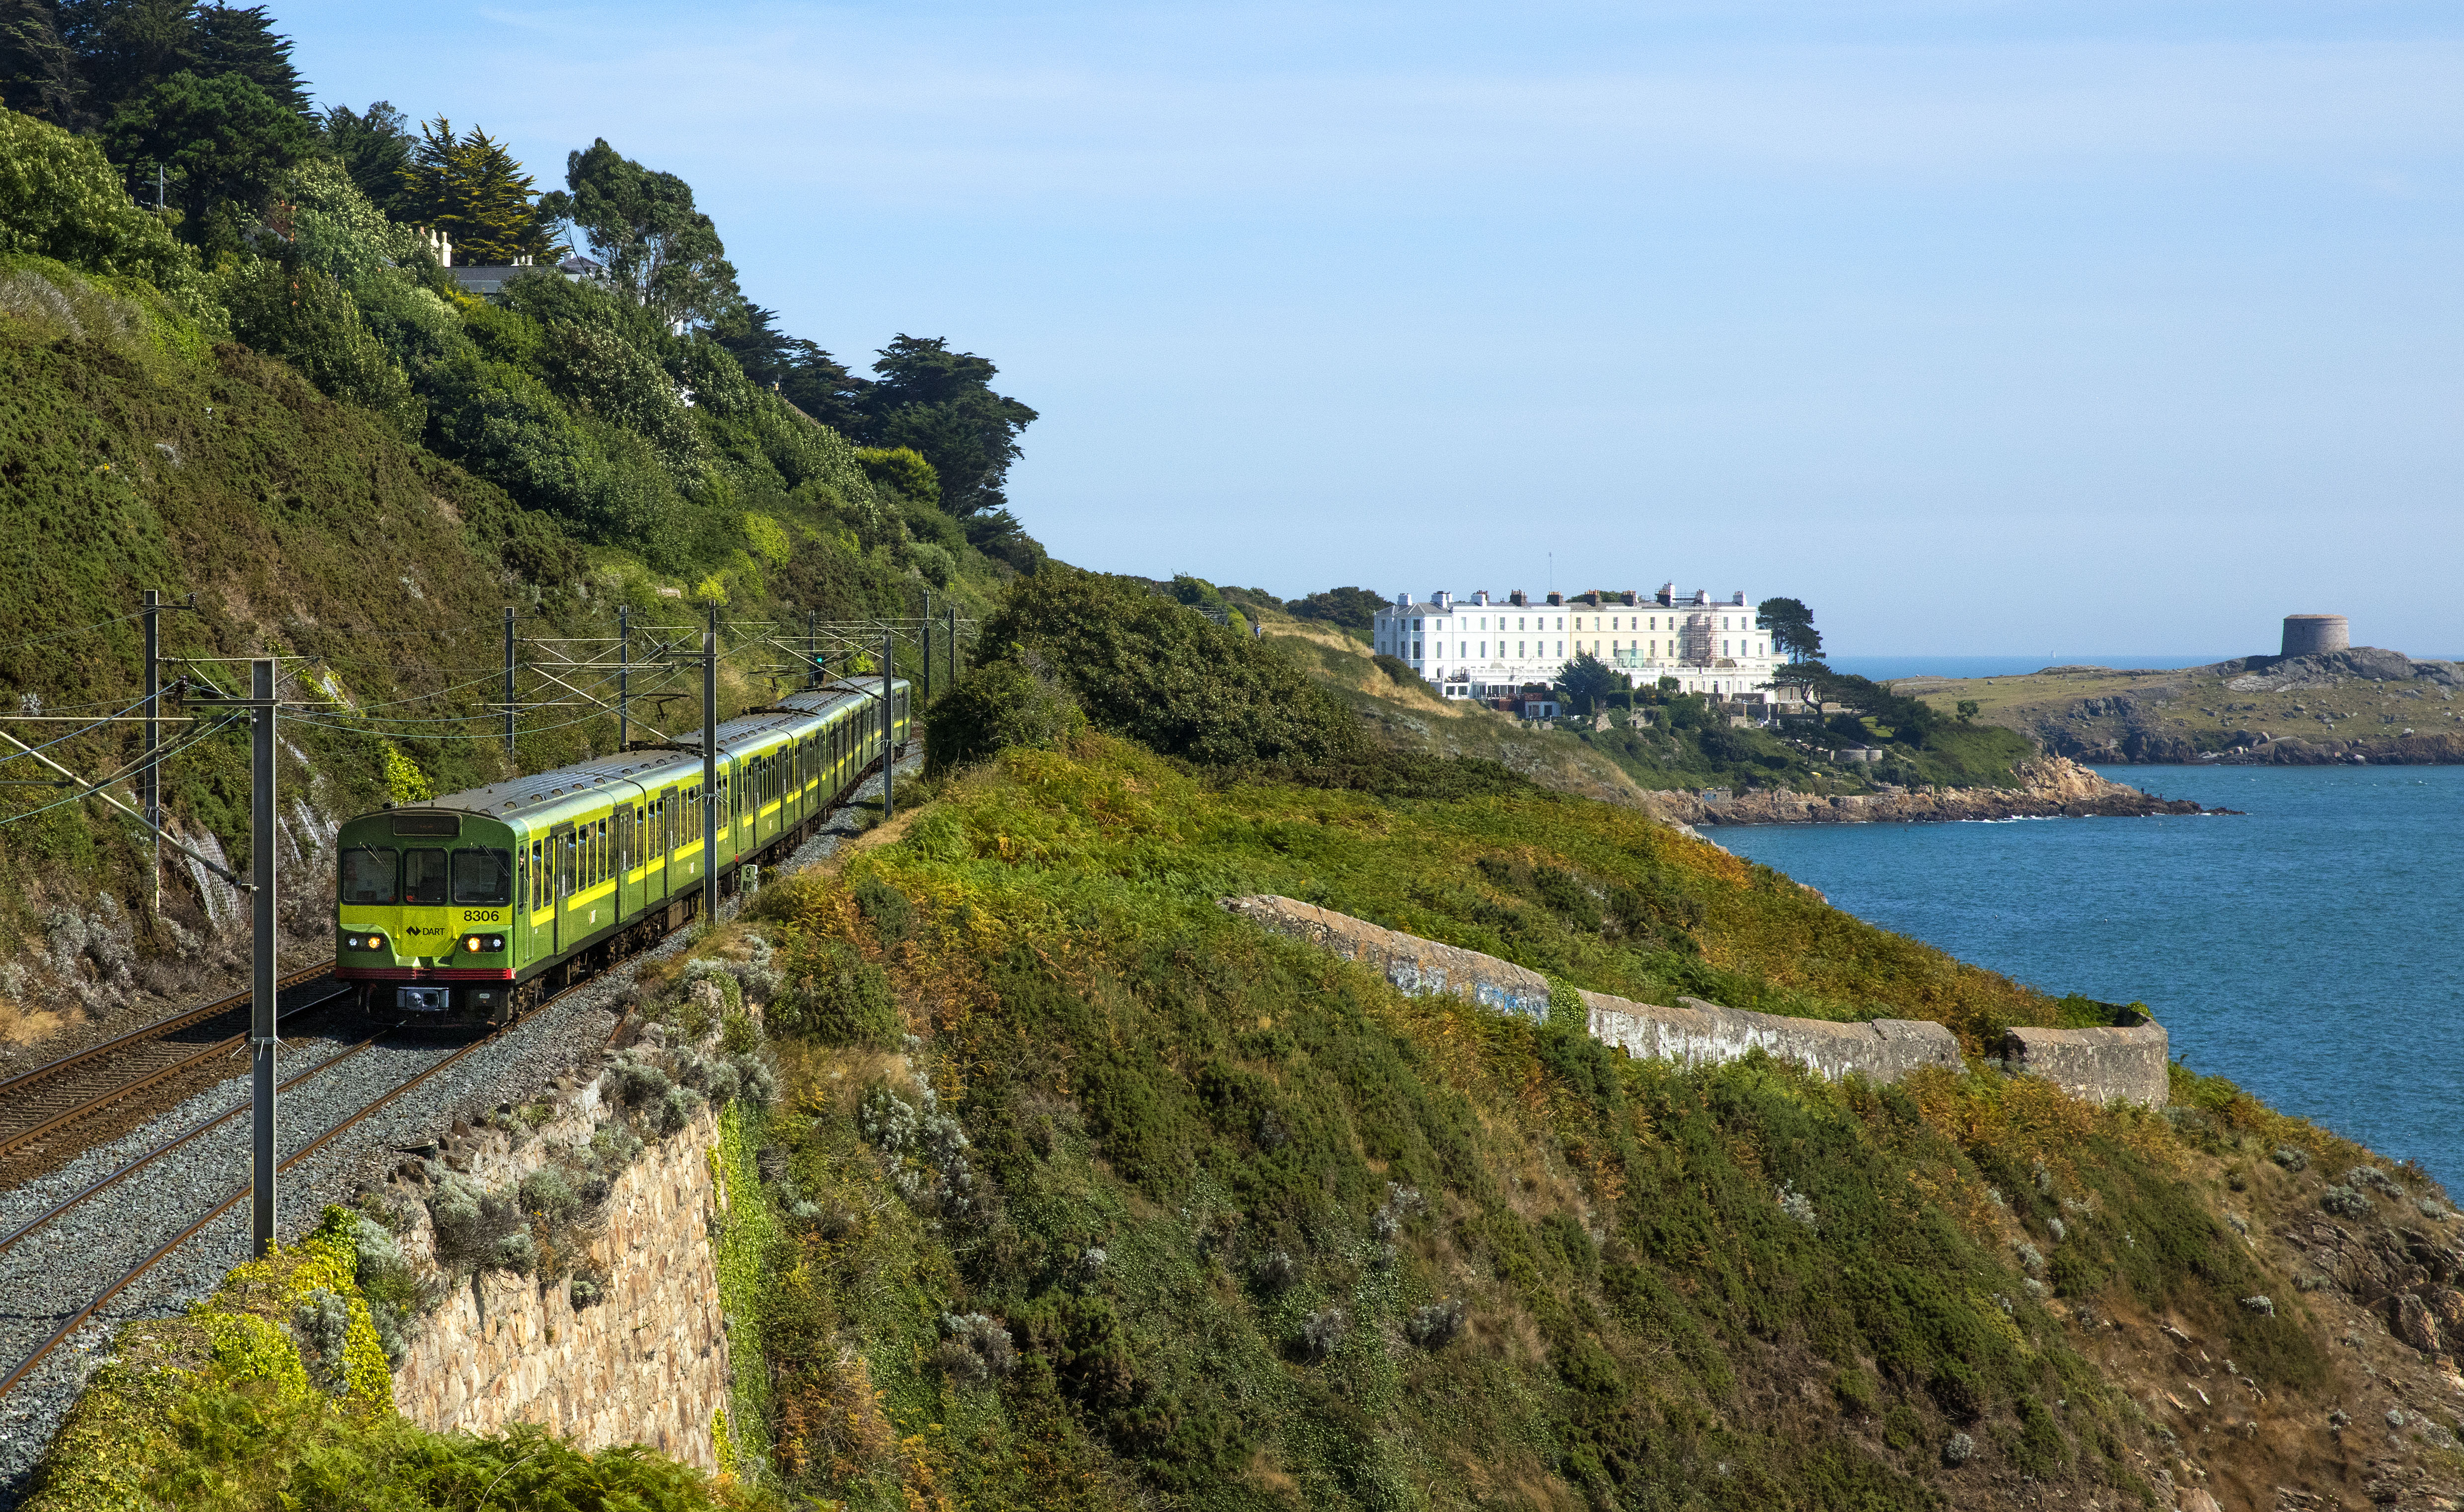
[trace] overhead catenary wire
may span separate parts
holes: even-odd
[[[0,756],[0,764],[18,757],[32,756],[55,746],[106,727],[115,720],[122,717],[144,705],[147,700],[142,696],[134,702],[76,731],[67,733],[42,744],[5,756]]]
[[[0,825],[17,822],[102,793],[109,785],[125,780],[151,766],[159,768],[171,757],[193,749],[219,732],[245,723],[247,714],[234,714],[209,727],[193,730],[160,747],[148,756],[143,756],[98,779],[74,779],[86,784],[62,798],[36,808],[0,816]]]

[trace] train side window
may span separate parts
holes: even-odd
[[[405,852],[403,901],[408,905],[442,905],[448,902],[448,872],[447,852],[441,848],[415,848]]]

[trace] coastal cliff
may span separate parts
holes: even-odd
[[[1731,794],[1726,790],[1658,792],[1645,795],[1642,805],[1666,822],[1683,824],[1926,822],[2066,817],[2142,817],[2203,813],[2195,801],[2162,799],[2106,778],[2067,756],[2048,756],[2017,764],[2018,787],[1978,787],[1899,790],[1825,797],[1780,788]]]

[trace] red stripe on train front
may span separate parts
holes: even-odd
[[[348,981],[411,982],[512,982],[516,974],[511,968],[483,968],[338,967],[333,974],[337,979]]]

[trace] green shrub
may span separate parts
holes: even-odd
[[[417,436],[425,427],[425,405],[412,395],[409,381],[385,348],[363,325],[357,304],[331,274],[312,267],[251,258],[238,261],[219,279],[234,337],[258,350],[282,359],[330,397],[383,414],[407,436]]]
[[[123,188],[121,176],[95,142],[13,111],[0,110],[0,253],[43,255],[91,272],[143,278],[166,295],[190,317],[219,327],[220,312],[209,296],[193,253],[173,236],[168,222],[136,206]]]
[[[1141,581],[1050,570],[1021,581],[984,627],[983,644],[1010,658],[1032,651],[1098,729],[1137,740],[1154,751],[1206,765],[1238,768],[1262,764],[1303,767],[1363,759],[1372,749],[1354,715],[1282,651],[1221,625],[1153,592]]]
[[[1015,747],[1049,748],[1063,743],[1086,724],[1085,716],[1067,693],[1014,660],[1001,660],[969,670],[950,691],[932,705],[927,724],[926,767],[928,775],[938,776]]]
[[[843,940],[816,940],[788,953],[782,969],[786,984],[768,1011],[767,1019],[778,1033],[810,1037],[827,1044],[882,1048],[895,1048],[903,1030],[894,995],[887,975]]]

